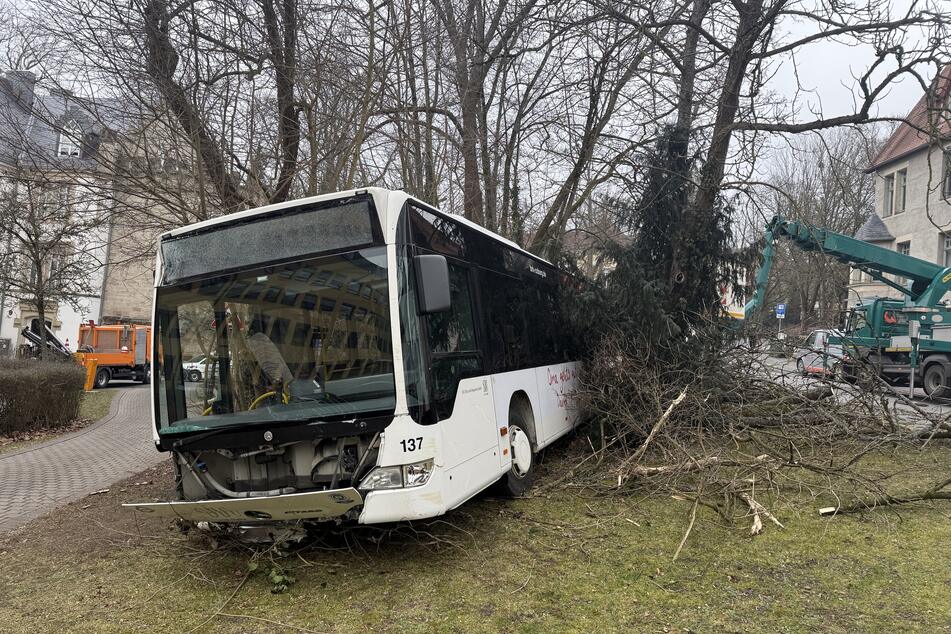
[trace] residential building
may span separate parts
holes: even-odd
[[[121,253],[119,258],[112,244],[116,226],[113,211],[115,199],[111,185],[115,177],[115,138],[123,127],[120,119],[108,115],[110,109],[78,98],[63,90],[38,85],[32,72],[7,72],[0,74],[0,187],[13,207],[49,203],[27,199],[41,189],[56,191],[64,222],[83,216],[88,218],[83,230],[67,236],[49,261],[43,264],[43,275],[53,275],[65,261],[82,263],[86,267],[81,291],[70,295],[70,301],[46,302],[46,320],[56,336],[74,347],[80,323],[91,319],[100,322],[113,320],[148,321],[151,301],[151,276],[135,273],[143,265]],[[11,356],[25,343],[20,331],[38,314],[37,307],[7,284],[0,283],[0,357]],[[17,269],[12,275],[37,275],[21,260],[11,260]],[[0,245],[0,253],[11,253],[11,238]]]
[[[946,65],[902,123],[898,126],[866,170],[875,176],[875,211],[854,236],[860,239],[919,258],[951,267],[951,148],[951,111],[948,106],[951,95],[951,65]],[[876,296],[901,297],[897,290],[873,279],[866,273],[854,268],[850,275],[849,304]]]

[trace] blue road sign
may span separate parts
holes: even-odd
[[[776,305],[776,319],[784,319],[786,311],[786,304],[782,303]]]

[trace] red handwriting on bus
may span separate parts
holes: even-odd
[[[556,385],[574,380],[577,376],[577,372],[575,368],[567,367],[567,366],[553,373],[551,369],[546,369],[548,380],[548,385],[551,386]]]
[[[574,367],[565,366],[559,370],[553,371],[549,368],[546,369],[548,382],[548,387],[559,386],[554,388],[557,398],[558,408],[564,408],[570,407],[573,397],[571,392],[572,388],[566,385],[577,378],[577,371]]]

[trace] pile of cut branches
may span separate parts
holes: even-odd
[[[947,496],[948,474],[937,474],[921,491],[895,497],[886,489],[889,473],[867,468],[876,455],[895,452],[899,447],[918,447],[951,435],[948,418],[930,404],[907,398],[907,389],[890,387],[869,368],[860,367],[856,381],[833,381],[831,376],[803,377],[784,369],[784,361],[750,348],[744,340],[722,342],[720,335],[696,331],[686,347],[682,341],[674,351],[621,336],[606,335],[586,363],[577,395],[579,405],[592,423],[591,450],[571,474],[572,485],[610,493],[655,492],[690,500],[694,506],[708,506],[730,522],[739,517],[752,518],[752,533],[761,532],[764,518],[781,524],[767,509],[785,494],[800,496],[804,493],[835,502],[831,512],[842,512],[921,499],[940,499]]]

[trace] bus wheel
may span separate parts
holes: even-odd
[[[512,462],[510,469],[502,479],[503,492],[512,497],[517,497],[525,494],[531,487],[534,479],[535,455],[532,449],[532,444],[528,429],[520,412],[516,411],[510,415],[508,432]]]
[[[150,383],[150,368],[146,368],[142,374],[141,377],[141,382],[144,386]]]
[[[108,386],[111,377],[108,369],[102,368],[97,371],[95,378],[94,387],[97,388],[104,388]]]
[[[923,382],[923,386],[925,391],[928,396],[937,398],[949,396],[950,392],[947,383],[947,374],[944,364],[937,362],[927,366],[924,373]]]

